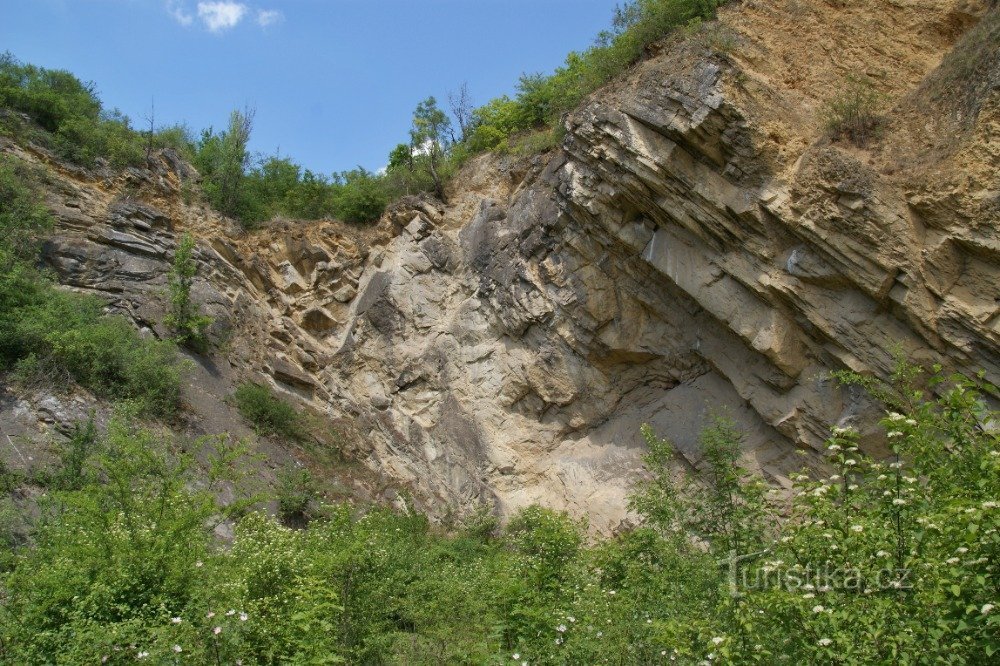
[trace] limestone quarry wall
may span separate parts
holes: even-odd
[[[744,428],[746,462],[782,487],[799,467],[821,465],[820,447],[831,425],[855,424],[877,450],[876,407],[857,391],[836,386],[829,371],[847,368],[885,377],[898,353],[1000,381],[1000,173],[997,10],[965,0],[831,3],[803,0],[741,2],[723,12],[721,22],[665,42],[624,79],[598,92],[567,118],[562,148],[538,157],[479,156],[452,182],[447,204],[424,198],[400,201],[371,229],[331,222],[277,222],[249,235],[184,195],[183,179],[197,176],[168,152],[154,169],[102,176],[56,166],[49,202],[60,222],[45,256],[66,286],[101,294],[138,324],[161,335],[166,272],[180,231],[198,236],[196,297],[214,318],[215,360],[235,376],[261,379],[333,418],[351,420],[356,436],[346,444],[351,455],[410,489],[421,506],[437,516],[487,501],[503,514],[533,501],[587,516],[594,530],[612,530],[627,518],[626,495],[641,469],[640,423],[675,441],[684,465],[698,467],[697,433],[713,411],[725,411]],[[820,110],[847,75],[874,77],[885,94],[883,132],[864,149],[827,138]],[[6,145],[29,160],[47,161],[40,152]]]

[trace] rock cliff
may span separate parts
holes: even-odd
[[[726,411],[744,428],[746,461],[782,487],[802,465],[820,465],[820,444],[835,423],[870,429],[879,412],[862,394],[836,386],[828,372],[846,368],[886,377],[898,353],[1000,381],[1000,13],[972,0],[821,1],[759,0],[733,4],[713,23],[668,40],[623,79],[595,94],[566,119],[562,147],[533,158],[487,155],[472,159],[451,185],[447,203],[420,197],[397,202],[375,227],[281,221],[248,235],[186,195],[193,172],[168,151],[153,168],[116,175],[70,170],[35,150],[4,146],[30,160],[48,162],[53,175],[49,201],[60,222],[44,253],[64,285],[100,294],[142,327],[161,334],[166,274],[179,231],[195,233],[200,272],[194,295],[214,318],[215,362],[227,377],[260,378],[329,417],[351,425],[348,454],[411,491],[420,505],[436,517],[486,501],[504,513],[533,501],[588,516],[594,529],[611,530],[628,518],[624,500],[641,467],[640,423],[673,439],[687,464],[698,467],[697,433],[712,411]],[[828,138],[820,110],[849,74],[874,78],[885,97],[882,133],[864,149]]]

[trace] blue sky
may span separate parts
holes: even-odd
[[[270,154],[277,149],[315,171],[327,173],[360,165],[373,170],[385,165],[390,148],[405,139],[413,107],[429,94],[446,106],[447,93],[466,80],[474,102],[480,104],[501,93],[511,93],[522,72],[552,71],[570,50],[584,49],[610,21],[617,0],[145,0],[0,0],[0,51],[8,50],[21,60],[48,67],[68,69],[82,79],[95,82],[106,107],[117,107],[139,122],[148,113],[151,98],[155,98],[157,125],[184,121],[193,129],[224,125],[231,109],[248,105],[257,107],[252,150]]]

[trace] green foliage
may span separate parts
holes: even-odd
[[[704,457],[702,474],[705,483],[697,487],[689,500],[694,504],[688,512],[691,519],[688,523],[690,531],[709,545],[712,551],[719,553],[733,552],[748,553],[763,547],[769,510],[766,500],[766,486],[762,479],[751,476],[740,464],[742,436],[730,419],[718,417],[701,433],[700,444]]]
[[[559,124],[562,115],[576,107],[584,97],[623,72],[640,57],[649,45],[674,31],[691,23],[711,18],[724,0],[632,0],[616,10],[612,30],[601,33],[592,47],[582,52],[570,53],[564,65],[550,75],[526,74],[519,79],[517,96],[513,99],[502,95],[473,111],[467,141],[468,147],[474,152],[486,150],[506,150],[515,135],[531,130]]]
[[[171,454],[169,443],[135,424],[135,412],[125,411],[112,420],[105,437],[97,438],[86,425],[73,438],[88,442],[82,450],[72,444],[66,468],[55,477],[67,481],[50,490],[32,535],[32,545],[17,552],[12,570],[4,578],[5,600],[0,609],[5,661],[12,663],[120,663],[135,661],[139,652],[149,652],[157,662],[173,655],[172,645],[183,641],[186,655],[203,663],[212,648],[211,623],[205,619],[205,579],[200,566],[210,555],[210,531],[220,512],[211,495],[216,488],[192,491],[190,471],[194,453]],[[169,618],[182,616],[188,621],[174,625]]]
[[[79,490],[92,481],[91,475],[93,471],[87,467],[87,461],[92,455],[98,443],[98,433],[94,419],[92,415],[87,421],[75,424],[60,452],[60,460],[57,471],[51,480],[50,487],[57,489],[70,491]]]
[[[518,132],[535,125],[534,119],[526,115],[524,106],[504,95],[474,110],[471,123],[472,129],[468,142],[470,149],[476,152],[492,150],[502,150],[506,145],[509,137]]]
[[[171,310],[166,319],[166,324],[175,331],[178,342],[202,351],[207,345],[206,330],[213,320],[209,317],[199,314],[198,307],[191,299],[191,291],[193,280],[197,273],[197,265],[192,255],[195,244],[194,238],[188,233],[184,233],[177,246],[168,280]]]
[[[84,84],[70,73],[62,70],[50,70],[19,62],[8,52],[0,56],[0,105],[28,114],[44,129],[52,133],[57,133],[67,121],[78,119],[98,120],[101,112],[101,104],[95,92],[93,84]]]
[[[390,154],[386,175],[393,188],[400,194],[424,191],[431,191],[441,200],[445,199],[444,184],[456,168],[458,155],[453,152],[454,144],[451,122],[446,113],[439,108],[435,97],[429,97],[419,103],[413,113],[409,144],[398,144]]]
[[[279,516],[287,522],[296,523],[309,519],[309,505],[317,497],[317,490],[315,482],[308,468],[297,466],[290,466],[279,471],[277,479],[278,483],[277,496]]]
[[[710,551],[720,555],[752,552],[762,548],[772,518],[765,484],[740,465],[742,435],[729,418],[716,416],[700,435],[700,445],[703,461],[696,478],[690,478],[682,485],[673,478],[672,469],[676,457],[672,445],[666,440],[659,439],[647,425],[641,429],[649,451],[643,459],[652,476],[639,484],[630,501],[630,508],[646,517],[649,525],[657,528],[664,534],[681,534],[695,537],[707,545]]]
[[[878,134],[882,120],[880,109],[883,97],[866,78],[850,76],[837,94],[824,105],[822,116],[828,132],[835,138],[844,138],[860,146],[864,146]]]
[[[357,169],[343,172],[335,177],[333,190],[334,212],[339,219],[354,223],[366,223],[376,221],[384,211],[389,199],[389,192],[383,178],[375,175],[360,167]]]
[[[302,440],[306,435],[304,419],[293,406],[273,393],[269,388],[259,384],[249,382],[239,385],[233,396],[240,413],[262,434],[276,434],[292,440]]]
[[[9,114],[0,119],[0,132],[33,141],[53,150],[60,157],[85,166],[93,166],[98,158],[105,158],[111,166],[117,168],[144,163],[146,146],[178,148],[185,144],[176,127],[157,132],[152,137],[145,138],[133,128],[129,119],[118,111],[104,109],[92,83],[83,83],[69,72],[61,70],[51,70],[20,62],[9,53],[0,55],[0,108],[25,114],[40,131],[21,122],[16,116]]]
[[[250,109],[232,111],[226,131],[215,133],[211,128],[204,130],[197,146],[195,164],[203,176],[202,189],[209,202],[219,211],[247,222],[256,220],[252,197],[248,196],[246,177],[251,160],[248,146],[253,124],[254,111]]]
[[[196,143],[189,128],[182,123],[158,128],[154,133],[152,148],[157,149],[168,148],[174,150],[184,159],[193,160],[196,148]]]
[[[210,531],[218,517],[239,514],[217,506],[189,473],[192,453],[175,454],[152,434],[118,418],[104,439],[86,433],[67,449],[62,477],[28,546],[19,546],[7,560],[0,613],[5,658],[15,663],[133,662],[143,652],[155,663],[181,659],[201,663],[509,663],[554,664],[599,663],[993,663],[999,646],[996,562],[1000,561],[1000,443],[985,397],[996,390],[977,381],[933,375],[916,388],[920,375],[904,369],[897,385],[880,387],[900,401],[882,422],[894,453],[885,461],[863,455],[858,432],[838,427],[829,441],[830,477],[797,477],[790,513],[780,531],[772,532],[758,480],[739,467],[739,434],[725,418],[713,421],[700,440],[704,472],[681,486],[673,480],[673,450],[647,428],[649,478],[632,502],[647,522],[614,538],[585,542],[584,526],[557,512],[530,506],[515,514],[498,535],[487,511],[478,512],[453,536],[437,532],[423,516],[371,509],[361,514],[347,506],[324,507],[305,529],[290,529],[264,514],[250,513],[239,519],[231,548],[211,548]],[[313,502],[305,475],[288,474],[289,509]],[[875,383],[846,373],[844,380]],[[231,458],[213,468],[232,469]]]
[[[519,79],[516,97],[500,96],[473,110],[466,89],[451,97],[453,111],[460,127],[460,139],[456,140],[448,116],[438,108],[435,98],[430,97],[420,103],[414,112],[409,144],[398,144],[390,153],[383,185],[396,195],[430,191],[443,201],[446,181],[470,155],[485,151],[510,152],[517,155],[532,155],[551,149],[562,140],[562,116],[577,106],[584,97],[620,74],[641,56],[648,46],[677,29],[713,17],[716,9],[725,0],[633,0],[617,10],[612,31],[602,32],[594,46],[582,52],[569,54],[564,65],[550,75],[526,74]],[[720,50],[731,50],[719,34],[710,40]]]
[[[140,337],[132,326],[120,316],[104,316],[99,300],[61,291],[47,283],[35,283],[32,296],[4,312],[4,326],[10,334],[0,345],[0,356],[9,362],[27,358],[42,359],[50,367],[63,369],[78,382],[101,396],[117,400],[136,400],[152,413],[165,414],[174,411],[179,403],[180,367],[173,344]],[[15,301],[0,293],[0,301]],[[28,280],[41,280],[45,278],[32,277]],[[0,282],[0,292],[4,291],[4,284]]]
[[[766,614],[806,628],[801,634],[776,637],[780,627],[762,627],[762,638],[773,641],[774,651],[808,662],[838,659],[851,663],[985,663],[1000,650],[1000,619],[993,613],[997,589],[996,556],[1000,547],[998,501],[1000,489],[1000,439],[990,424],[997,417],[984,402],[996,389],[962,377],[947,378],[935,373],[919,388],[912,368],[901,367],[894,386],[881,386],[883,393],[899,396],[900,404],[881,421],[894,454],[886,460],[873,459],[861,452],[859,433],[849,428],[837,428],[826,446],[834,474],[817,481],[801,475],[796,482],[795,518],[774,546],[772,564],[787,577],[821,569],[836,573],[815,588],[775,589],[753,593],[749,600]],[[846,373],[844,379],[862,384],[870,381]]]
[[[450,119],[437,105],[436,99],[432,96],[419,103],[414,111],[410,137],[411,164],[415,164],[425,168],[430,176],[435,193],[439,198],[444,199],[442,164],[448,149],[448,143],[451,131]]]
[[[240,124],[234,116],[230,129],[218,134],[206,130],[198,144],[194,163],[206,177],[203,190],[210,203],[220,211],[240,219],[249,229],[262,222],[280,216],[303,219],[337,218],[354,223],[369,223],[379,219],[388,202],[391,192],[385,179],[361,168],[334,174],[331,178],[306,170],[289,158],[273,156],[262,159],[254,166],[245,145],[241,149],[231,137],[234,133],[249,136],[249,127]]]
[[[52,224],[52,217],[42,202],[39,184],[42,175],[15,157],[6,155],[0,155],[0,244],[12,257],[30,258],[37,251],[36,242],[40,234],[49,229]]]
[[[152,413],[165,414],[173,411],[179,402],[180,370],[175,348],[169,343],[142,338],[121,316],[104,316],[100,300],[58,290],[46,276],[33,266],[38,236],[49,224],[48,215],[41,203],[33,172],[5,158],[0,164],[0,188],[6,196],[0,200],[0,220],[4,233],[0,241],[0,369],[16,368],[20,377],[38,383],[58,383],[61,378],[72,378],[101,396],[118,400],[136,400]]]

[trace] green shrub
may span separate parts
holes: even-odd
[[[80,490],[95,479],[90,478],[91,470],[87,468],[88,459],[93,455],[98,443],[98,434],[93,415],[87,421],[76,423],[67,440],[61,445],[59,465],[53,476],[51,485],[54,489],[71,491]]]
[[[337,217],[345,221],[356,223],[367,223],[376,221],[382,214],[388,202],[388,194],[383,179],[359,167],[358,169],[341,173],[335,180],[334,196],[334,209]]]
[[[827,130],[833,138],[844,138],[860,146],[864,146],[877,135],[882,121],[880,113],[881,96],[868,80],[852,76],[848,78],[838,94],[826,103],[822,112],[824,122]]]
[[[195,165],[203,176],[202,189],[207,199],[218,211],[238,219],[250,226],[261,219],[261,212],[257,206],[258,202],[252,195],[247,177],[251,159],[248,148],[255,112],[251,109],[231,111],[227,129],[217,133],[210,128],[203,131],[195,153]]]
[[[58,367],[65,368],[74,379],[99,395],[116,400],[136,400],[152,413],[165,414],[174,411],[179,403],[181,369],[173,344],[140,337],[133,327],[120,316],[104,316],[101,310],[102,305],[98,300],[60,291],[48,284],[39,291],[40,299],[13,312],[12,342],[16,345],[16,357],[23,357],[33,353]]]
[[[101,111],[101,104],[95,92],[93,84],[84,84],[69,72],[61,70],[50,70],[19,62],[9,52],[0,56],[0,106],[16,110],[28,114],[45,130],[55,133],[69,120],[83,117],[97,122]]]
[[[141,136],[131,128],[129,119],[116,112],[93,119],[80,116],[68,118],[61,123],[53,138],[54,148],[59,155],[76,163],[89,166],[94,164],[98,158],[105,158],[114,169],[143,163],[145,153]]]
[[[326,217],[333,217],[336,205],[336,188],[331,187],[329,179],[306,169],[303,173],[301,178],[288,192],[285,196],[280,211],[289,216],[304,219],[320,219]]]
[[[310,519],[309,506],[317,495],[316,484],[311,474],[307,468],[298,466],[289,466],[280,470],[277,477],[278,485],[277,490],[278,512],[280,517],[287,523],[299,524]]]
[[[195,151],[194,162],[204,176],[203,190],[209,202],[219,210],[237,218],[248,228],[254,228],[262,222],[281,216],[310,220],[333,217],[354,223],[368,223],[379,219],[388,202],[390,191],[385,178],[360,168],[335,174],[331,178],[306,170],[289,158],[267,157],[252,165],[245,145],[230,136],[249,136],[249,126],[231,122],[230,129],[223,133],[204,132]]]
[[[140,652],[158,651],[156,662],[171,654],[171,641],[177,641],[191,629],[170,623],[170,616],[205,617],[201,608],[204,579],[197,565],[209,557],[210,518],[218,511],[209,490],[193,491],[189,472],[193,458],[191,454],[169,455],[169,444],[134,424],[135,413],[126,412],[113,419],[106,436],[96,440],[84,429],[88,447],[70,458],[74,472],[44,500],[31,547],[17,551],[13,570],[4,576],[5,599],[0,608],[5,660],[15,663],[133,663]],[[188,653],[197,653],[194,641],[184,641]],[[207,656],[209,628],[200,653]],[[177,628],[174,634],[166,635],[166,628]]]
[[[515,155],[526,156],[531,156],[544,153],[559,146],[565,133],[561,125],[528,132],[519,136],[512,137],[510,143],[510,152]]]
[[[25,113],[48,134],[29,133],[31,137],[39,140],[63,158],[87,166],[92,166],[99,157],[105,158],[116,168],[141,164],[144,158],[144,142],[142,136],[131,127],[129,119],[118,111],[105,111],[92,84],[84,84],[69,72],[58,70],[50,70],[19,62],[10,53],[0,55],[0,107]],[[4,123],[4,129],[17,131],[16,123]]]
[[[197,663],[514,663],[551,664],[606,663],[992,663],[1000,646],[996,564],[1000,557],[1000,444],[986,400],[996,390],[977,381],[933,375],[918,386],[919,375],[903,369],[893,387],[847,373],[841,378],[868,386],[892,405],[883,422],[893,453],[884,461],[861,454],[859,433],[838,427],[828,442],[830,469],[820,478],[797,476],[791,513],[776,534],[767,529],[768,512],[758,499],[759,478],[739,468],[739,433],[726,420],[715,420],[700,439],[707,472],[680,486],[674,481],[672,448],[647,430],[650,477],[632,505],[647,522],[612,538],[584,539],[583,526],[559,513],[537,507],[522,509],[496,539],[474,528],[451,536],[431,527],[424,516],[377,508],[327,507],[305,529],[288,529],[267,515],[253,512],[239,519],[231,548],[211,548],[210,533],[218,515],[232,516],[188,472],[194,453],[169,455],[170,445],[118,418],[106,437],[69,450],[66,491],[54,487],[28,546],[16,545],[1,574],[0,628],[6,659],[14,663],[89,662],[132,663],[144,652],[153,663],[182,658]],[[303,476],[289,474],[289,509],[303,506]]]
[[[39,235],[52,227],[52,217],[42,201],[40,183],[42,173],[30,167],[17,158],[7,155],[0,155],[0,246],[17,257],[31,257],[37,250],[36,245]]]
[[[277,434],[292,440],[301,440],[305,435],[303,418],[292,405],[277,396],[268,388],[259,384],[248,382],[240,385],[234,393],[235,402],[240,412],[261,434]]]
[[[180,343],[185,344],[196,350],[203,351],[207,346],[206,329],[212,322],[212,318],[199,314],[199,307],[191,300],[191,291],[193,280],[197,273],[197,265],[192,255],[195,244],[194,238],[189,233],[185,233],[178,243],[168,279],[171,309],[165,323],[174,330]]]
[[[506,149],[511,136],[547,125],[554,126],[560,122],[562,115],[576,107],[584,97],[620,74],[639,58],[650,44],[691,23],[712,17],[725,0],[632,0],[616,10],[612,30],[600,33],[594,46],[582,52],[568,54],[564,65],[548,76],[540,74],[523,75],[518,82],[518,92],[514,100],[505,96],[492,100],[474,111],[467,143],[473,151]]]
[[[525,116],[522,105],[504,95],[489,102],[485,105],[476,109],[473,113],[471,124],[472,128],[468,141],[470,149],[476,152],[498,150],[505,146],[507,139],[516,133],[532,127],[536,124],[537,119]]]
[[[177,124],[159,128],[155,133],[153,140],[153,149],[159,149],[168,148],[177,151],[182,158],[189,161],[193,161],[196,149],[195,142],[190,129],[184,124]]]

